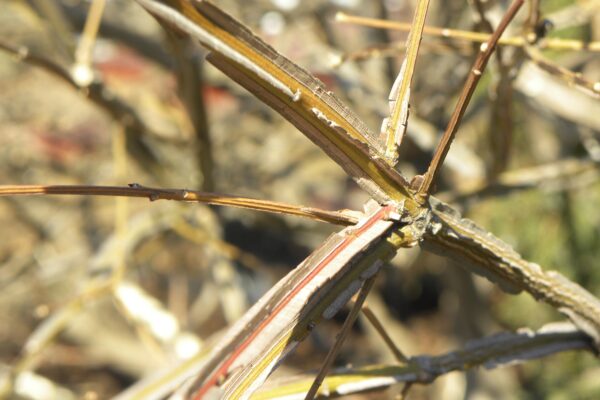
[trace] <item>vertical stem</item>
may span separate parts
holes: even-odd
[[[197,167],[201,175],[201,180],[198,184],[198,189],[205,191],[213,191],[215,187],[214,176],[213,178],[214,163],[212,151],[212,144],[205,101],[203,94],[204,83],[203,76],[203,62],[197,56],[192,53],[191,41],[172,34],[167,31],[169,42],[176,60],[176,73],[178,84],[178,91],[194,129],[196,138],[195,143],[195,150]]]
[[[413,19],[406,47],[406,56],[404,60],[400,71],[394,83],[389,97],[391,112],[389,119],[384,120],[384,124],[386,137],[386,156],[393,165],[397,162],[398,150],[407,127],[408,116],[409,112],[409,103],[412,79],[414,72],[421,41],[429,4],[429,0],[419,0]]]
[[[93,74],[91,70],[92,54],[93,49],[106,3],[106,0],[94,0],[91,5],[80,40],[75,52],[75,72],[73,77],[76,82],[82,86],[86,86],[91,83]]]

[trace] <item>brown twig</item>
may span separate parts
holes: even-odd
[[[201,176],[198,188],[204,191],[215,191],[214,171],[214,164],[209,122],[203,93],[204,83],[203,75],[204,63],[204,57],[200,57],[195,50],[193,41],[185,37],[180,37],[165,29],[175,61],[174,71],[176,75],[179,95],[184,104],[189,118],[194,128],[195,140],[194,144],[195,148],[196,164]]]
[[[359,220],[351,211],[330,211],[309,207],[305,207],[270,201],[182,189],[167,189],[147,187],[136,184],[131,184],[127,186],[104,186],[82,185],[28,185],[0,186],[0,196],[33,195],[80,195],[147,198],[151,201],[162,200],[170,200],[190,202],[198,202],[212,205],[229,206],[267,212],[300,216],[320,221],[344,225],[353,225]]]
[[[361,310],[366,319],[368,320],[383,340],[398,362],[403,363],[408,362],[408,358],[403,353],[394,342],[388,333],[383,325],[377,317],[370,308],[366,302],[362,307]]]
[[[487,43],[481,46],[481,51],[476,59],[465,84],[449,123],[435,152],[432,160],[427,171],[424,175],[423,182],[418,191],[420,197],[425,198],[430,194],[431,188],[448,152],[467,107],[489,59],[497,45],[498,41],[505,30],[523,4],[525,0],[515,0],[511,5],[501,21],[498,27],[492,35]]]
[[[345,320],[343,325],[338,335],[334,344],[329,351],[315,379],[306,395],[305,400],[313,400],[317,394],[319,389],[339,351],[358,315],[375,281],[377,274],[365,281],[349,314]]]

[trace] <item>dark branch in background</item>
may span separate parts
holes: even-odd
[[[293,215],[341,225],[352,225],[358,222],[357,212],[347,211],[328,211],[315,208],[292,205],[270,201],[247,198],[221,194],[210,193],[181,189],[166,189],[146,187],[138,184],[131,184],[127,186],[101,186],[79,185],[34,185],[0,186],[0,196],[35,195],[77,195],[127,197],[135,197],[146,198],[151,201],[162,200],[169,200],[206,203],[211,205],[230,206],[274,213]]]
[[[153,130],[145,124],[139,115],[132,107],[109,90],[100,78],[96,77],[88,86],[82,87],[78,83],[67,69],[58,63],[44,56],[34,53],[27,46],[15,46],[0,39],[0,49],[15,56],[20,61],[40,68],[63,81],[82,93],[91,101],[102,109],[126,129],[127,148],[131,155],[145,168],[152,168],[154,173],[161,174],[158,161],[151,148],[143,140],[144,135],[156,136]]]
[[[215,185],[213,173],[214,166],[208,118],[203,93],[204,84],[202,75],[204,63],[192,41],[187,37],[181,37],[165,29],[176,63],[175,72],[177,79],[179,93],[194,128],[195,136],[195,146],[196,162],[201,176],[197,187],[204,191],[215,191]]]
[[[419,190],[419,195],[425,198],[430,194],[433,185],[453,141],[463,116],[490,57],[497,45],[498,40],[523,4],[525,0],[515,0],[511,5],[501,21],[498,27],[487,43],[482,45],[480,53],[474,63],[449,123],[435,152],[429,167],[423,178],[423,182]]]
[[[65,59],[72,62],[76,46],[74,37],[71,26],[67,18],[64,14],[60,5],[55,0],[31,0],[31,6],[45,23],[48,32],[51,37],[53,43],[61,55]],[[86,20],[84,15],[83,20]],[[83,28],[83,23],[81,27]]]
[[[498,174],[505,170],[508,164],[512,142],[513,132],[513,121],[512,117],[513,97],[513,91],[512,80],[510,74],[511,66],[508,62],[506,55],[502,46],[498,46],[496,50],[496,58],[499,78],[492,85],[493,94],[487,96],[491,103],[491,114],[489,122],[489,146],[492,157],[492,164],[490,170],[490,180],[494,180]],[[486,16],[485,11],[485,7],[482,0],[473,0],[479,19],[479,26],[489,33],[494,33],[494,28]]]

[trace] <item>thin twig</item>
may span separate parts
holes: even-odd
[[[403,363],[408,362],[408,359],[398,347],[394,342],[388,333],[383,325],[377,317],[370,308],[366,302],[362,307],[361,310],[366,319],[370,322],[373,327],[381,337],[394,356],[398,362]]]
[[[525,0],[515,0],[511,5],[501,21],[498,27],[492,35],[487,43],[481,46],[481,51],[476,59],[463,88],[455,109],[450,119],[449,123],[435,152],[431,163],[423,178],[423,182],[418,192],[420,197],[425,198],[429,195],[433,183],[445,159],[470,100],[486,66],[489,59],[497,45],[498,40],[523,4]]]
[[[406,131],[409,113],[409,105],[411,85],[423,32],[429,4],[429,0],[419,0],[413,19],[412,26],[407,42],[406,49],[406,56],[402,64],[401,70],[392,87],[389,97],[391,112],[390,117],[383,120],[383,126],[386,139],[386,156],[392,164],[396,164],[398,156],[398,148]]]
[[[375,281],[377,274],[365,281],[349,314],[345,320],[343,325],[339,333],[336,338],[336,341],[328,353],[315,379],[306,395],[305,400],[313,400],[315,397],[319,389],[339,351],[358,315]]]
[[[579,50],[595,52],[600,52],[600,41],[586,42],[579,40],[551,38],[544,38],[535,44],[541,49],[568,50]],[[491,35],[483,33],[430,26],[424,26],[424,35],[482,43],[489,41]],[[412,25],[406,23],[389,21],[372,18],[360,17],[339,12],[335,18],[337,22],[348,23],[376,28],[409,31]],[[524,38],[520,37],[513,37],[501,38],[498,43],[500,45],[506,45],[520,47],[527,46],[531,44]]]
[[[84,87],[89,85],[94,80],[94,73],[91,66],[92,60],[92,54],[100,24],[101,19],[104,11],[106,0],[94,0],[91,5],[88,14],[80,40],[75,53],[75,64],[73,68],[73,77],[79,85]]]
[[[288,214],[341,225],[354,225],[358,220],[357,216],[350,210],[331,211],[270,201],[220,194],[195,191],[183,189],[169,189],[146,187],[135,183],[128,186],[105,186],[83,185],[28,185],[0,186],[0,196],[31,195],[80,195],[148,198],[150,201],[161,200],[169,200],[206,203],[211,205],[228,206],[282,214]]]
[[[203,73],[204,67],[204,57],[200,57],[195,50],[192,40],[175,34],[165,29],[175,61],[174,71],[176,76],[179,95],[184,105],[195,132],[195,150],[196,164],[201,176],[198,189],[205,191],[215,191],[213,147],[210,132],[210,126],[203,93],[204,83]]]
[[[337,68],[346,63],[352,61],[358,62],[373,58],[385,58],[398,57],[399,53],[406,49],[406,44],[402,42],[393,42],[389,44],[378,44],[366,47],[360,50],[344,53],[332,63],[332,67]],[[433,53],[449,53],[467,56],[472,55],[473,51],[472,47],[467,44],[463,45],[458,45],[451,43],[444,43],[440,41],[422,42],[420,47],[425,51]]]
[[[566,68],[562,67],[547,59],[542,55],[540,51],[532,47],[526,47],[525,52],[531,61],[545,71],[559,78],[564,81],[570,86],[574,86],[580,88],[585,93],[597,98],[600,96],[600,81],[594,82],[583,77],[580,73],[576,73]]]

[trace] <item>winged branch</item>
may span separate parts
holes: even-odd
[[[486,277],[510,293],[525,291],[568,316],[578,328],[560,340],[578,348],[600,347],[600,301],[586,290],[555,272],[544,272],[542,268],[525,260],[508,245],[468,220],[464,219],[452,208],[429,195],[429,189],[449,147],[473,90],[489,56],[523,0],[516,0],[498,30],[491,36],[467,82],[459,104],[423,189],[412,186],[402,174],[385,160],[386,147],[342,102],[311,74],[283,56],[217,7],[205,1],[175,0],[136,0],[168,29],[196,40],[209,50],[209,61],[287,119],[331,157],[379,204],[370,207],[358,223],[331,236],[302,263],[274,286],[235,324],[225,333],[207,356],[196,359],[163,380],[152,396],[164,396],[186,381],[177,391],[187,398],[246,398],[256,391],[281,361],[318,323],[335,315],[368,278],[372,277],[399,249],[418,244],[461,261],[465,267]],[[527,337],[524,351],[518,339],[508,338],[489,342],[448,358],[413,358],[409,364],[415,380],[430,381],[446,370],[462,368],[465,360],[499,363],[503,355],[510,360],[522,358],[525,350],[534,349],[541,355],[552,354],[556,348],[539,338],[549,338],[540,334]],[[190,196],[190,192],[133,188],[144,197],[173,198]],[[124,393],[120,398],[138,398],[145,388]],[[69,81],[71,76],[57,69],[58,75]],[[489,346],[493,343],[500,343],[499,347]]]
[[[420,241],[426,248],[440,249],[448,254],[470,262],[478,273],[483,274],[509,292],[524,290],[561,311],[597,343],[600,336],[600,302],[583,288],[554,272],[544,272],[539,266],[525,261],[509,246],[469,221],[461,218],[456,211],[434,199],[423,204],[401,174],[382,161],[383,149],[363,123],[315,78],[267,45],[239,23],[216,7],[207,2],[136,0],[168,28],[189,35],[210,50],[209,60],[216,66],[294,124],[303,133],[318,145],[384,207],[362,222],[383,226],[385,219],[381,210],[393,211],[398,216],[396,223],[389,222],[374,237],[361,230],[358,236],[369,243],[357,246],[348,238],[354,228],[348,228],[331,238],[303,263],[266,294],[239,323],[234,325],[196,375],[182,391],[187,397],[201,398],[209,393],[216,393],[231,398],[248,395],[258,388],[281,359],[321,319],[313,313],[332,304],[331,296],[346,293],[347,300],[361,285],[356,280],[356,271],[389,258],[398,248],[411,246]],[[523,2],[516,1],[477,61],[475,75],[480,75],[502,31]],[[442,144],[443,152],[433,170],[439,168],[460,120],[460,112],[450,128],[450,140]],[[352,249],[327,258],[332,246]],[[471,74],[465,90],[471,94],[477,80]],[[327,278],[329,285],[309,285],[312,279]],[[468,94],[456,109],[463,112],[469,99]],[[429,188],[434,175],[434,171],[425,187]],[[289,303],[296,306],[290,312]]]
[[[595,349],[586,336],[570,323],[555,323],[547,325],[536,331],[525,328],[514,332],[504,332],[470,342],[464,348],[437,356],[421,355],[412,357],[403,365],[372,365],[361,367],[337,369],[326,378],[318,398],[333,398],[385,389],[400,383],[429,383],[441,376],[454,371],[463,371],[479,367],[490,369],[519,364],[565,351],[582,350],[594,353]],[[270,400],[294,398],[303,396],[312,381],[309,377],[301,376],[271,383],[251,397],[252,400]]]

